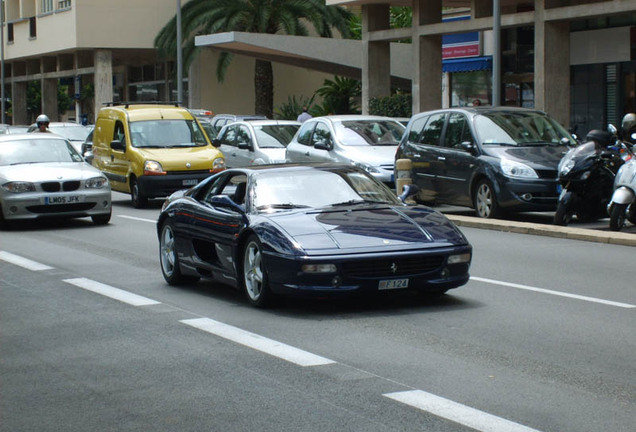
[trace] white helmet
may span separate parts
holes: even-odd
[[[46,123],[47,125],[51,122],[50,121],[47,115],[43,114],[42,114],[37,117],[36,122],[36,123],[39,127],[41,123]]]

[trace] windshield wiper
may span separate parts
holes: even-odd
[[[270,209],[268,208],[275,209],[284,209],[305,208],[310,208],[310,206],[306,205],[302,205],[290,203],[279,203],[277,204],[272,204],[262,205],[257,207],[257,210]]]
[[[387,202],[385,201],[360,200],[350,200],[348,201],[347,201],[331,204],[328,206],[333,207],[350,205],[367,204],[387,204]]]

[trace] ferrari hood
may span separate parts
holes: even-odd
[[[299,212],[274,216],[271,220],[276,223],[290,235],[298,245],[307,252],[332,249],[344,250],[405,249],[427,245],[438,247],[443,246],[468,244],[466,238],[447,218],[440,213],[424,207],[370,206],[362,208],[353,206],[345,209]]]

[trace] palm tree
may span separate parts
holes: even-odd
[[[197,55],[199,50],[194,44],[194,37],[199,35],[233,31],[274,34],[279,33],[303,36],[309,35],[306,24],[311,24],[320,37],[333,37],[332,28],[337,30],[344,37],[350,37],[349,22],[352,14],[341,7],[333,6],[326,6],[324,0],[190,0],[184,6],[181,11],[183,35],[182,48],[184,67],[188,67]],[[273,74],[271,62],[257,59],[255,66],[255,113],[273,117]],[[155,39],[155,45],[161,56],[169,58],[176,54],[176,16],[162,29]],[[217,79],[222,82],[232,58],[231,53],[223,52],[219,57],[217,68]]]

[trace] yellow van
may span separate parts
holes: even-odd
[[[103,172],[109,179],[112,190],[130,194],[134,207],[140,208],[145,206],[149,198],[165,197],[178,190],[191,187],[212,174],[226,169],[224,155],[212,145],[208,137],[199,123],[186,108],[175,105],[127,104],[111,104],[100,109],[96,122],[93,137],[93,156],[92,164]]]

